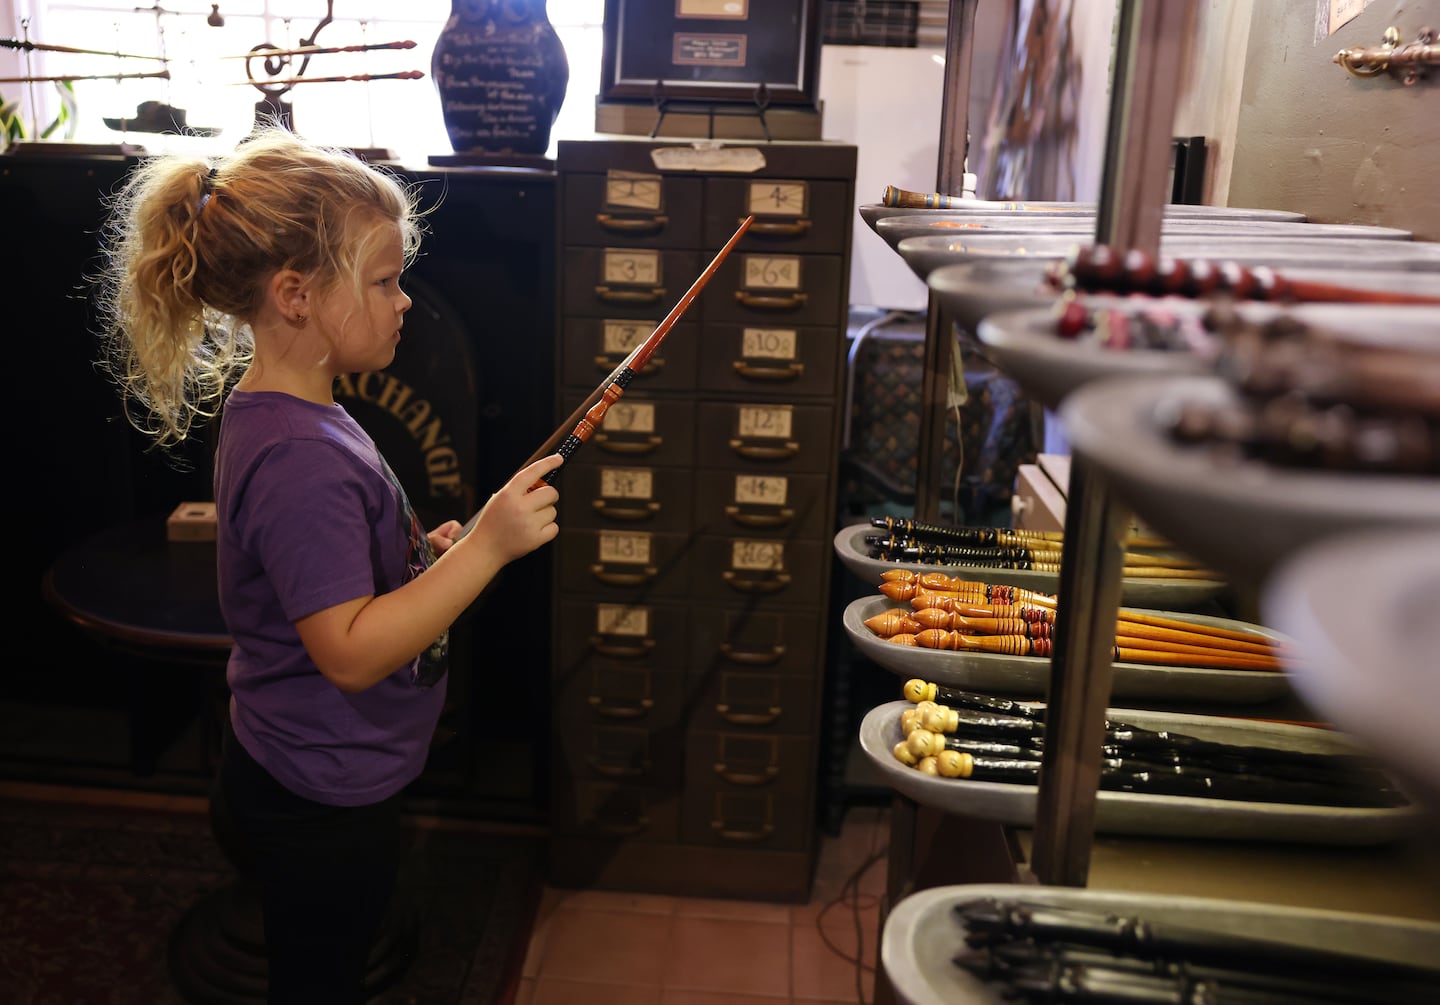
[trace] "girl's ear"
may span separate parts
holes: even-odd
[[[268,285],[268,293],[272,304],[281,317],[293,323],[302,323],[311,313],[308,294],[308,287],[302,275],[294,270],[287,269],[276,272]]]

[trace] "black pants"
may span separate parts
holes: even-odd
[[[332,807],[304,799],[284,788],[244,750],[227,721],[221,761],[211,800],[212,823],[221,846],[243,875],[255,882],[262,901],[269,980],[269,1005],[356,1005],[365,1001],[365,965],[389,906],[402,850],[398,796],[364,807]]]

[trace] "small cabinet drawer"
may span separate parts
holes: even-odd
[[[612,603],[608,601],[562,600],[559,607],[560,619],[556,641],[556,679],[567,680],[573,675],[587,672],[599,660],[646,666],[659,671],[682,671],[689,651],[687,607],[676,605]]]
[[[563,251],[563,307],[566,314],[608,318],[641,319],[652,317],[657,311],[663,319],[699,276],[701,269],[698,251],[619,247],[566,247]],[[708,286],[699,299],[711,294]]]
[[[699,339],[699,383],[705,389],[733,395],[775,395],[785,397],[823,396],[832,397],[837,393],[843,345],[837,329],[796,326],[773,320],[749,325],[707,323]]]
[[[603,723],[640,726],[652,730],[666,729],[680,724],[685,708],[685,676],[681,671],[659,669],[644,664],[617,660],[597,659],[586,663],[558,682],[555,704],[556,723],[566,729]]]
[[[721,537],[702,535],[697,538],[691,592],[696,600],[730,602],[754,600],[787,605],[817,605],[829,586],[828,541],[767,539],[756,537]]]
[[[563,191],[563,225],[566,245],[614,245],[683,248],[703,247],[701,217],[703,179],[662,175],[655,173],[614,170],[601,174],[582,173],[566,176]]]
[[[821,538],[833,523],[828,491],[830,479],[824,474],[792,473],[785,471],[755,473],[726,470],[703,469],[696,473],[695,526],[701,533],[740,533],[789,538],[802,537]]]
[[[680,781],[683,753],[679,729],[653,730],[640,723],[600,722],[563,717],[555,724],[560,727],[557,755],[567,764],[572,775],[579,779],[627,781],[639,784],[674,785]]]
[[[842,303],[845,298],[843,287],[844,259],[838,255],[799,254],[787,251],[745,251],[735,250],[722,262],[700,298],[701,318],[707,322],[733,322],[757,324],[834,326],[840,324]]]
[[[834,467],[836,449],[833,406],[808,405],[786,402],[766,401],[762,402],[702,402],[699,408],[696,448],[698,462],[711,467],[736,466],[755,471],[828,472]]]
[[[688,466],[694,462],[695,406],[692,401],[649,397],[643,393],[628,391],[607,408],[599,426],[592,433],[586,447],[588,462],[599,464],[662,466]],[[586,399],[575,395],[566,399],[567,414],[574,412]]]
[[[722,247],[747,215],[755,215],[755,220],[737,247],[746,251],[782,250],[841,254],[848,242],[850,221],[853,211],[848,182],[835,181],[771,178],[710,178],[706,187],[705,247]]]
[[[668,311],[668,307],[642,319],[606,318],[569,318],[565,320],[561,348],[563,383],[568,387],[593,391],[627,358],[630,352],[652,334]],[[701,348],[698,322],[682,320],[676,323],[642,369],[632,378],[626,392],[691,390],[697,386],[697,366]]]
[[[558,562],[560,580],[557,586],[562,593],[585,592],[610,599],[646,597],[661,599],[684,597],[689,586],[691,562],[689,550],[690,535],[680,533],[659,533],[629,528],[607,529],[562,529],[558,542],[560,554]]]
[[[816,675],[823,646],[820,616],[804,611],[738,609],[707,605],[692,609],[690,623],[691,655],[687,666],[694,672],[712,674],[734,669],[810,677]]]
[[[578,780],[564,775],[556,787],[568,796],[555,801],[552,811],[557,829],[563,832],[607,839],[623,838],[627,840],[672,843],[679,840],[680,800],[673,787]]]
[[[770,732],[809,733],[818,712],[813,678],[764,670],[725,669],[694,679],[691,689],[694,694],[689,722],[692,729],[717,730],[753,729]]]
[[[692,516],[693,474],[685,469],[617,463],[594,463],[586,461],[565,465],[559,482],[561,526],[576,528],[624,527],[655,531],[685,531]]]

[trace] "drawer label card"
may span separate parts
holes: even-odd
[[[609,432],[653,433],[655,429],[655,406],[653,402],[626,401],[618,401],[610,405],[602,422],[603,427]]]
[[[598,538],[598,558],[602,563],[613,564],[648,564],[651,560],[651,534],[643,532],[623,532],[601,531]]]
[[[792,436],[793,416],[793,407],[786,405],[740,405],[738,409],[738,435],[742,437],[769,438],[788,438]]]
[[[597,608],[596,631],[603,635],[648,636],[648,625],[649,609],[644,607],[634,607],[616,604],[599,604]]]
[[[676,0],[676,16],[682,18],[713,19],[732,19],[743,20],[748,18],[748,0]]]
[[[651,249],[618,249],[606,248],[603,254],[603,278],[606,283],[655,286],[659,284],[661,270],[660,251]]]
[[[797,256],[746,255],[744,259],[744,285],[751,289],[784,290],[797,290],[801,288],[801,259]]]
[[[739,504],[752,504],[776,506],[782,506],[787,502],[788,490],[788,478],[781,476],[737,475],[735,479],[734,501]]]
[[[768,328],[757,328],[745,327],[742,333],[742,357],[748,359],[760,358],[793,361],[797,358],[798,332],[794,329]]]
[[[604,320],[602,331],[602,350],[605,354],[626,356],[640,344],[652,333],[654,326],[641,322],[614,320]]]
[[[808,187],[804,182],[792,181],[751,181],[748,186],[747,199],[747,213],[758,216],[785,216],[802,217],[806,215]]]
[[[606,205],[613,208],[658,212],[662,207],[662,177],[658,175],[620,170],[611,170],[606,172],[605,193]]]
[[[734,570],[768,571],[780,571],[784,569],[784,543],[779,541],[753,540],[732,540],[731,565]]]
[[[651,499],[653,495],[653,472],[648,468],[602,468],[600,472],[601,496],[607,498],[632,499]]]

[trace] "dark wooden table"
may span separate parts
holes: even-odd
[[[164,517],[154,517],[117,524],[75,541],[56,558],[43,579],[42,590],[47,601],[73,623],[105,642],[146,657],[187,662],[224,662],[232,643],[221,614],[218,598],[214,541],[167,541]]]

